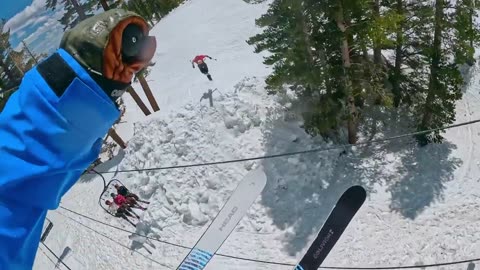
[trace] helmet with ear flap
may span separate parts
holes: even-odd
[[[147,66],[153,57],[156,49],[156,42],[155,37],[148,36],[149,26],[145,19],[133,12],[122,9],[112,9],[86,19],[73,28],[65,32],[59,47],[64,49],[71,55],[88,71],[90,75],[105,92],[114,100],[118,99],[119,94],[124,92],[130,84],[135,74],[142,69]],[[124,31],[126,37],[130,37],[131,42],[123,41]]]
[[[133,12],[121,9],[112,9],[84,20],[72,29],[68,30],[63,37],[60,46],[68,52],[82,65],[88,70],[106,79],[128,84],[130,83],[135,73],[145,67],[153,57],[156,47],[155,37],[148,37],[149,28],[148,23],[140,16]],[[136,44],[126,44],[129,47],[123,51],[123,32],[127,32],[127,37],[131,33],[140,37],[140,42]],[[125,55],[126,59],[122,59]]]
[[[103,73],[106,77],[123,82],[130,82],[134,74],[146,67],[154,55],[156,48],[156,42],[155,37],[148,36],[149,27],[146,21],[142,18],[138,16],[130,16],[118,22],[110,34],[109,39],[104,49],[103,62]]]

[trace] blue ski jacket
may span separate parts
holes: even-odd
[[[99,155],[103,138],[121,114],[113,102],[75,59],[64,50],[60,49],[54,54],[67,69],[55,70],[46,71],[50,77],[50,81],[37,70],[41,63],[26,73],[19,88],[10,98],[0,116],[0,270],[15,270],[32,269],[47,211],[58,207],[62,197],[79,178],[84,171]],[[57,90],[62,87],[62,83],[57,81],[60,75],[70,72],[72,80],[63,85],[64,90],[60,96]]]

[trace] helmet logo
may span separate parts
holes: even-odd
[[[95,23],[91,29],[91,33],[95,36],[97,36],[101,33],[105,31],[107,28],[107,23],[103,21],[99,21]]]

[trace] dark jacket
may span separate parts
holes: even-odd
[[[123,196],[127,196],[129,192],[129,190],[124,186],[120,186],[117,191],[117,193]]]

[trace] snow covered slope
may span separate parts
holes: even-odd
[[[446,131],[447,143],[418,149],[410,138],[354,149],[345,155],[343,149],[274,159],[202,167],[109,174],[104,176],[118,178],[133,190],[152,202],[136,232],[181,245],[193,246],[238,183],[248,171],[260,164],[264,167],[268,180],[265,190],[218,252],[225,254],[263,260],[294,263],[305,251],[340,194],[349,186],[359,184],[367,189],[369,197],[327,259],[324,265],[357,267],[426,264],[479,257],[480,235],[477,228],[480,220],[478,194],[480,165],[479,124]],[[153,30],[158,40],[159,48],[149,80],[162,110],[149,117],[143,118],[130,99],[126,99],[128,123],[133,126],[128,148],[114,160],[96,169],[103,171],[108,170],[138,169],[244,158],[328,146],[332,143],[308,136],[300,127],[299,119],[288,112],[294,102],[291,96],[267,96],[263,79],[268,71],[261,63],[261,56],[254,54],[244,40],[259,30],[254,27],[254,19],[265,11],[266,5],[248,5],[240,0],[199,0],[188,2],[159,23]],[[58,255],[70,250],[63,261],[73,269],[174,269],[189,250],[154,241],[148,241],[77,216],[61,208],[48,214],[55,225],[46,243]],[[62,200],[63,206],[115,226],[122,226],[129,231],[132,227],[107,215],[97,204],[103,185],[100,177],[90,175],[82,178]],[[480,67],[472,68],[464,99],[457,104],[458,122],[480,118]],[[401,115],[392,114],[389,118],[374,119],[362,129],[364,136],[373,137],[397,135],[409,129],[396,123]],[[206,268],[211,270],[292,269],[288,266],[268,265],[216,256]],[[214,81],[210,82],[187,62],[197,53],[206,53],[218,58],[219,62],[209,62]],[[34,269],[53,269],[53,264],[39,251]],[[206,101],[199,102],[201,94],[210,88],[220,90],[214,93],[214,108]],[[468,269],[465,264],[440,267],[435,269]]]
[[[174,110],[190,101],[198,102],[203,93],[209,89],[217,88],[227,90],[245,76],[265,76],[270,70],[262,64],[262,56],[254,53],[253,48],[245,42],[248,38],[260,31],[255,25],[255,19],[261,16],[268,7],[268,2],[257,5],[249,5],[240,0],[202,0],[200,1],[186,1],[183,5],[172,12],[155,26],[151,32],[157,39],[157,49],[154,61],[156,65],[147,80],[155,96],[163,114],[173,109]],[[205,75],[201,74],[197,67],[192,68],[191,61],[198,54],[207,54],[219,61],[206,59],[213,82],[208,81]],[[130,96],[126,95],[125,102],[129,105],[130,114],[136,110],[132,119],[137,120],[144,117],[141,111],[133,102]],[[135,88],[141,97],[146,101],[142,88],[137,84]]]

